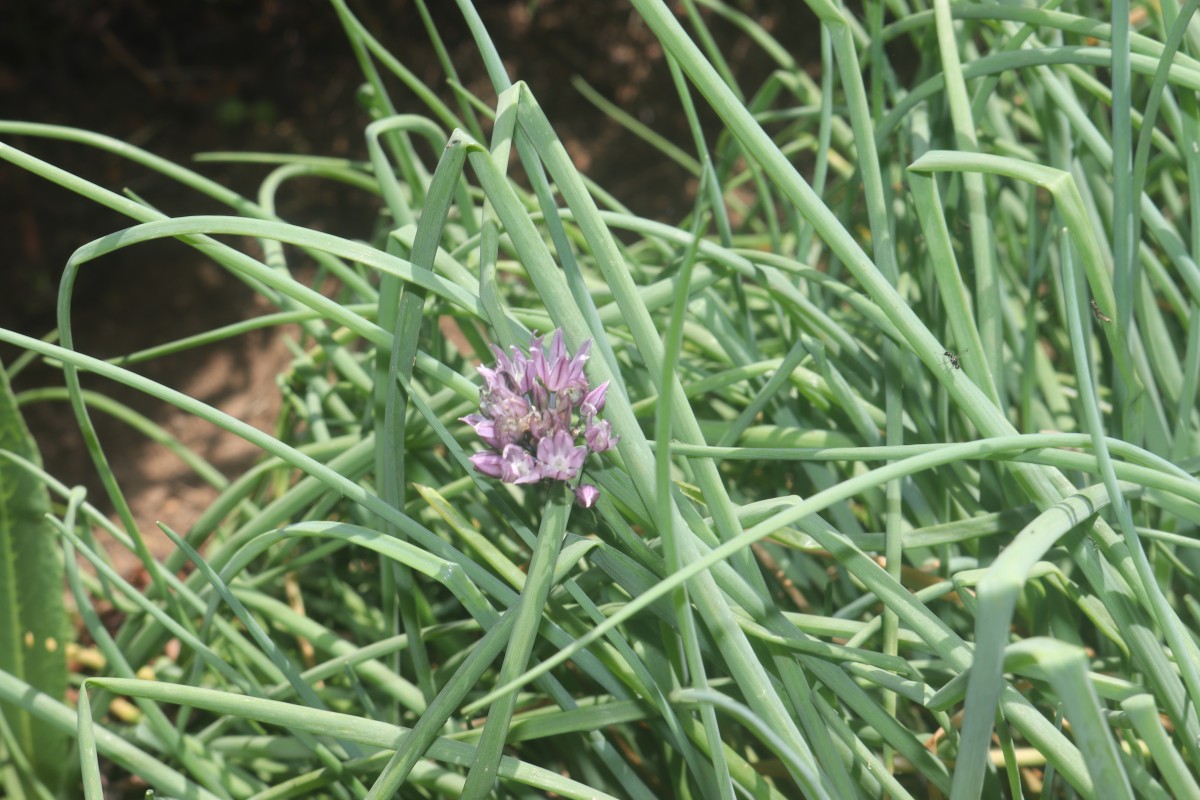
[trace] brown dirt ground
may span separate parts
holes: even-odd
[[[353,98],[361,77],[330,6],[320,3],[249,2],[154,3],[147,0],[16,0],[0,30],[0,118],[71,125],[108,134],[183,164],[196,152],[216,150],[295,152],[366,158],[361,132],[367,120]],[[671,221],[689,208],[693,186],[686,174],[581,99],[568,80],[575,73],[647,124],[690,150],[689,139],[659,47],[626,2],[497,0],[476,3],[512,75],[528,81],[580,167],[638,212]],[[78,348],[107,358],[269,311],[263,301],[214,265],[175,242],[129,248],[86,267],[77,285],[72,318]],[[38,337],[53,328],[55,295],[61,270],[75,247],[130,224],[126,219],[0,161],[0,326]],[[290,361],[278,333],[262,333],[139,366],[140,372],[269,431],[280,404],[274,376]],[[152,524],[158,519],[185,531],[214,496],[178,459],[120,424],[96,415],[101,440],[141,527],[161,554],[170,548]],[[0,140],[117,191],[127,187],[170,214],[224,212],[151,172],[76,144],[4,134]],[[254,462],[256,449],[208,424],[130,391],[93,379],[86,383],[151,417],[230,477]],[[92,500],[109,509],[66,403],[34,403],[24,408],[50,472],[69,485],[85,485]],[[355,11],[406,65],[447,98],[440,70],[413,3],[403,0],[352,2]],[[280,212],[289,220],[350,236],[366,237],[376,210],[362,195],[310,181],[285,197]],[[780,0],[757,0],[741,4],[797,53],[816,60],[815,26],[808,13]],[[429,3],[464,83],[487,102],[493,97],[454,3]],[[723,50],[746,86],[757,86],[769,68],[761,53],[727,25],[709,18]],[[251,196],[266,170],[202,163],[199,171]],[[57,371],[37,364],[16,377],[15,390],[62,384]],[[398,86],[395,98],[399,110],[422,113],[414,99]],[[0,355],[9,364],[18,352],[6,347]]]

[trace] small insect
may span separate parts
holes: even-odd
[[[942,353],[944,359],[943,363],[948,365],[954,369],[961,370],[961,355],[947,350]]]
[[[1104,323],[1111,323],[1113,320],[1102,312],[1095,298],[1091,298],[1090,303],[1095,316],[1098,320]]]

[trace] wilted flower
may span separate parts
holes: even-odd
[[[595,419],[605,403],[608,381],[592,389],[583,370],[592,342],[586,339],[573,357],[568,356],[561,328],[555,330],[547,351],[541,335],[532,337],[529,356],[513,346],[508,354],[494,344],[492,348],[497,360],[493,367],[477,367],[485,382],[480,394],[480,413],[461,417],[490,449],[470,456],[477,471],[513,485],[548,480],[570,481],[577,478],[589,453],[599,453],[614,447],[621,437],[613,436],[610,422]],[[574,488],[577,504],[587,508],[595,504],[600,490],[586,483]]]

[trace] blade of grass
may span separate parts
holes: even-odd
[[[56,552],[52,528],[45,517],[50,511],[49,492],[36,476],[7,460],[0,462],[0,668],[57,699],[65,696],[67,687],[66,643],[69,635],[68,619],[62,596],[63,568]],[[35,793],[35,783],[55,788],[63,781],[67,739],[63,733],[25,710],[4,703],[0,715],[13,735],[12,743],[31,771],[5,770],[5,783],[14,794]],[[0,367],[0,448],[40,465],[39,449],[25,422],[5,372]]]
[[[1076,740],[1085,757],[1095,787],[1104,787],[1104,797],[1133,799],[1134,795],[1118,755],[1118,750],[1108,726],[1102,718],[1099,700],[1090,682],[1085,679],[1088,658],[1083,649],[1071,646],[1059,641],[1040,637],[1033,637],[1009,646],[1006,660],[1033,660],[1044,668],[1057,696],[1062,698]]]
[[[520,604],[514,608],[515,617],[500,673],[500,680],[510,679],[522,673],[529,661],[553,577],[554,568],[574,500],[564,485],[553,491],[543,511],[542,523],[521,596]],[[496,699],[492,704],[462,793],[465,800],[477,800],[491,793],[497,777],[500,759],[517,699],[516,691]]]
[[[92,678],[88,684],[117,693],[178,705],[184,705],[309,733],[350,740],[364,746],[391,749],[401,746],[408,729],[351,715],[313,709],[280,702],[203,688],[134,679]],[[597,791],[549,770],[509,757],[503,757],[500,766],[500,775],[544,792],[553,792],[569,798],[613,798],[609,794]],[[464,767],[473,761],[475,748],[468,744],[440,738],[429,748],[429,758]]]

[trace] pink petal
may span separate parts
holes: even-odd
[[[478,472],[490,477],[497,478],[502,477],[506,466],[504,460],[499,454],[488,451],[484,451],[470,455],[470,460]]]
[[[582,484],[574,488],[574,492],[577,504],[584,508],[592,508],[600,496],[600,491],[596,486],[589,484]]]

